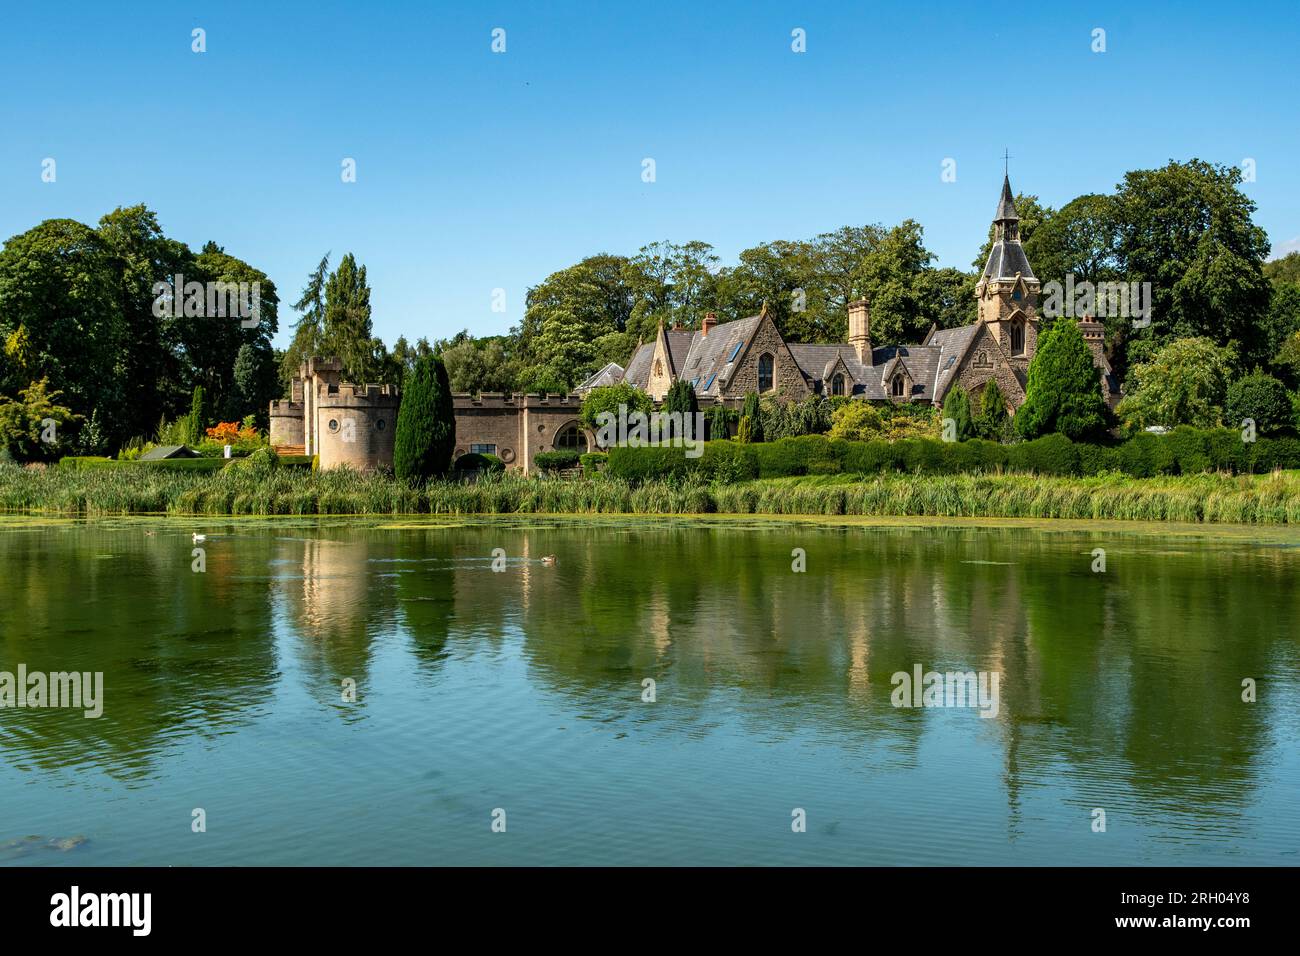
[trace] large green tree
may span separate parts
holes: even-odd
[[[455,445],[455,418],[450,385],[444,364],[438,355],[428,355],[420,358],[405,379],[394,438],[394,473],[400,479],[418,482],[445,475],[449,469]]]
[[[1125,425],[1133,429],[1160,426],[1171,428],[1180,425],[1211,427],[1220,424],[1227,386],[1236,365],[1233,352],[1204,337],[1174,339],[1156,351],[1149,360],[1133,365],[1125,384],[1125,396],[1115,410]]]
[[[1096,437],[1105,429],[1107,416],[1099,372],[1093,362],[1092,354],[1075,321],[1058,321],[1040,334],[1036,352],[1029,366],[1025,401],[1014,419],[1016,430],[1023,438],[1034,438],[1051,433],[1061,433],[1074,440]]]

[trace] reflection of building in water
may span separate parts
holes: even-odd
[[[343,677],[358,679],[367,671],[370,655],[371,613],[379,613],[379,604],[373,593],[377,583],[369,565],[369,549],[366,540],[349,541],[325,539],[301,541],[301,584],[296,587],[290,581],[285,591],[291,619],[296,621],[303,666],[333,690]],[[290,547],[300,542],[285,542]]]

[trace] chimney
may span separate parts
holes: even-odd
[[[715,312],[709,312],[705,314],[702,324],[702,337],[707,337],[708,333],[717,323],[717,317]]]
[[[855,349],[859,362],[866,366],[871,367],[871,345],[869,337],[869,326],[868,303],[864,297],[850,302],[848,306],[848,342]]]

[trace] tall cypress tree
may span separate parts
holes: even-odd
[[[349,252],[341,259],[337,268],[326,281],[323,329],[320,346],[323,352],[341,359],[345,375],[353,381],[376,381],[381,371],[376,366],[372,333],[370,294],[365,267],[357,265],[355,257]]]
[[[1028,439],[1055,432],[1075,440],[1096,436],[1105,429],[1108,413],[1101,389],[1100,373],[1093,363],[1092,355],[1075,321],[1064,319],[1055,322],[1039,336],[1036,352],[1029,366],[1025,402],[1014,418],[1017,433]]]
[[[413,369],[405,375],[394,440],[394,471],[397,478],[418,482],[445,475],[449,468],[455,443],[455,420],[449,379],[442,359],[436,355],[425,355],[418,359]]]
[[[942,416],[945,421],[950,420],[954,421],[954,432],[956,441],[964,441],[975,437],[975,432],[968,393],[959,386],[954,386],[948,393],[943,403]]]
[[[1008,411],[1005,399],[995,380],[990,379],[982,391],[975,420],[975,428],[979,437],[992,441],[1003,441],[1007,436]]]

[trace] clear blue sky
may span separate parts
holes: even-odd
[[[84,2],[5,4],[0,35],[0,239],[57,216],[93,223],[113,207],[143,202],[156,211],[166,233],[196,248],[210,238],[267,272],[290,303],[324,251],[353,252],[368,267],[376,332],[384,338],[502,333],[520,319],[526,287],[591,253],[630,253],[654,239],[707,240],[728,263],[744,248],[765,240],[806,238],[843,225],[918,219],[941,265],[968,266],[985,233],[1000,187],[1003,148],[1010,149],[1013,186],[1056,206],[1086,192],[1111,190],[1125,171],[1193,157],[1230,164],[1256,159],[1258,181],[1246,187],[1275,248],[1300,248],[1300,112],[1296,99],[1300,14],[1297,3],[906,3],[560,3]],[[342,158],[356,158],[357,183],[340,182]],[[194,27],[207,31],[207,53],[190,52]],[[490,52],[494,27],[506,29],[507,53]],[[44,157],[57,160],[57,183],[40,181]],[[957,160],[957,182],[941,182],[941,162]],[[790,51],[795,27],[807,32],[807,53]],[[491,311],[493,288],[506,289],[506,313]],[[1107,52],[1092,53],[1092,30],[1105,29]],[[640,179],[645,157],[656,160],[657,182]],[[282,307],[280,345],[295,316]]]

